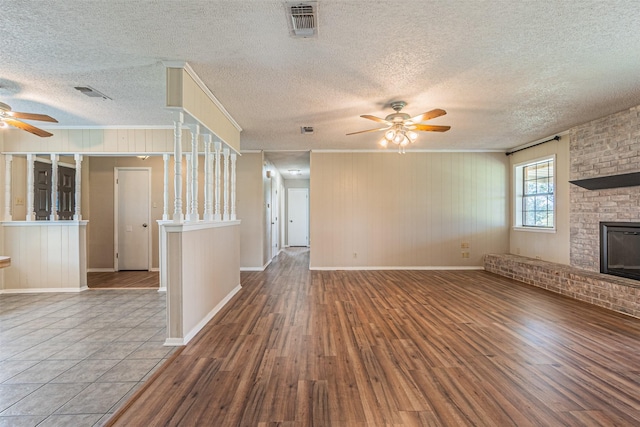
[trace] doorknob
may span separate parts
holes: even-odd
[[[142,226],[146,228],[147,226],[148,228],[148,224],[147,223],[143,223]]]
[[[294,220],[290,220],[291,224],[293,221]]]

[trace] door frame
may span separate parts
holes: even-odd
[[[114,264],[114,271],[119,271],[118,254],[119,244],[118,237],[119,215],[119,192],[118,179],[120,170],[143,170],[148,172],[148,191],[149,197],[148,204],[147,223],[150,229],[148,235],[148,271],[152,271],[152,235],[151,212],[151,205],[152,201],[151,186],[152,181],[151,179],[152,167],[116,167],[114,169],[114,178],[113,182],[114,188],[114,250],[113,254]]]

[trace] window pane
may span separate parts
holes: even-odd
[[[518,201],[522,206],[522,225],[527,226],[549,228],[554,226],[554,185],[553,181],[554,165],[553,159],[523,166],[519,170],[521,174],[523,193]]]

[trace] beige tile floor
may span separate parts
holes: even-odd
[[[163,346],[165,335],[165,294],[155,290],[91,290],[79,293],[0,294],[0,426],[72,426],[76,427],[104,425],[111,416],[156,369],[170,356],[175,348]]]

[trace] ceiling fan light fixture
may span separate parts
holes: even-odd
[[[412,131],[408,131],[406,134],[410,141],[413,142],[417,139],[417,133]]]
[[[396,132],[393,130],[389,130],[385,133],[385,137],[387,139],[385,140],[392,141],[396,135]]]
[[[387,148],[388,144],[389,141],[385,138],[382,138],[379,143],[382,148]]]

